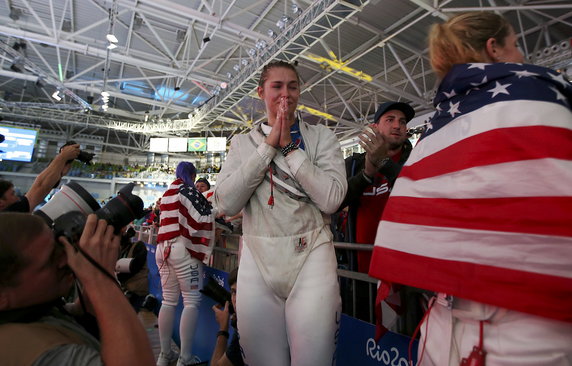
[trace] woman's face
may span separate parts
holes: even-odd
[[[288,120],[293,124],[295,112],[300,94],[300,88],[296,73],[291,69],[284,67],[273,67],[268,70],[267,77],[262,87],[258,87],[257,91],[260,98],[265,102],[268,120],[268,125],[273,126],[280,104],[281,98],[286,97],[288,106],[287,111]]]
[[[524,63],[524,57],[521,51],[518,46],[518,39],[513,29],[511,29],[510,32],[504,40],[504,46],[500,46],[497,42],[497,58],[494,60],[497,62],[522,63]]]

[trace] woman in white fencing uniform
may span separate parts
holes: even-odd
[[[233,137],[229,153],[217,180],[215,192],[215,205],[229,216],[243,211],[243,233],[244,246],[241,254],[237,304],[239,328],[246,361],[250,366],[269,365],[283,366],[290,365],[330,365],[334,363],[341,304],[336,272],[336,261],[329,225],[329,214],[334,213],[343,200],[347,189],[342,151],[335,135],[324,125],[310,125],[295,117],[300,90],[299,76],[294,66],[278,60],[263,67],[257,93],[266,104],[267,121],[253,128],[249,133]]]

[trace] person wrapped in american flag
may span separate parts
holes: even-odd
[[[157,363],[158,366],[170,364],[178,356],[171,349],[171,338],[174,322],[175,310],[180,294],[182,294],[184,305],[180,322],[181,350],[177,365],[185,365],[193,362],[192,344],[195,331],[201,298],[200,290],[203,282],[203,263],[209,259],[214,243],[214,214],[210,203],[195,187],[196,169],[191,162],[180,162],[176,169],[176,180],[172,182],[161,199],[160,212],[160,226],[157,239],[156,259],[161,279],[163,300],[158,319],[161,350]]]
[[[431,290],[437,293],[422,323],[418,357],[420,365],[459,365],[464,358],[471,365],[487,365],[570,365],[572,352],[572,87],[562,74],[546,68],[523,64],[524,58],[517,46],[517,36],[509,23],[501,16],[487,11],[457,15],[442,24],[434,25],[430,35],[430,57],[433,68],[442,80],[434,100],[436,111],[397,180],[379,225],[369,274],[379,279]]]

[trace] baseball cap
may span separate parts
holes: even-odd
[[[210,184],[206,178],[200,178],[196,180],[195,184],[201,182],[205,183],[207,186],[209,190],[211,186]]]
[[[401,102],[395,102],[389,101],[391,102],[385,102],[381,104],[377,110],[374,117],[373,123],[377,123],[382,115],[388,111],[393,110],[398,110],[403,112],[406,118],[407,123],[408,122],[415,117],[415,112],[413,108],[409,104]]]

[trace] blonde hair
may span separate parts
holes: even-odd
[[[509,35],[512,28],[506,19],[501,16],[491,12],[470,12],[458,15],[441,24],[436,24],[431,27],[429,38],[429,52],[431,64],[434,70],[440,78],[443,78],[455,64],[459,64],[475,62],[485,62],[483,51],[485,51],[487,40],[491,38],[495,39],[500,46],[504,46],[505,38]]]

